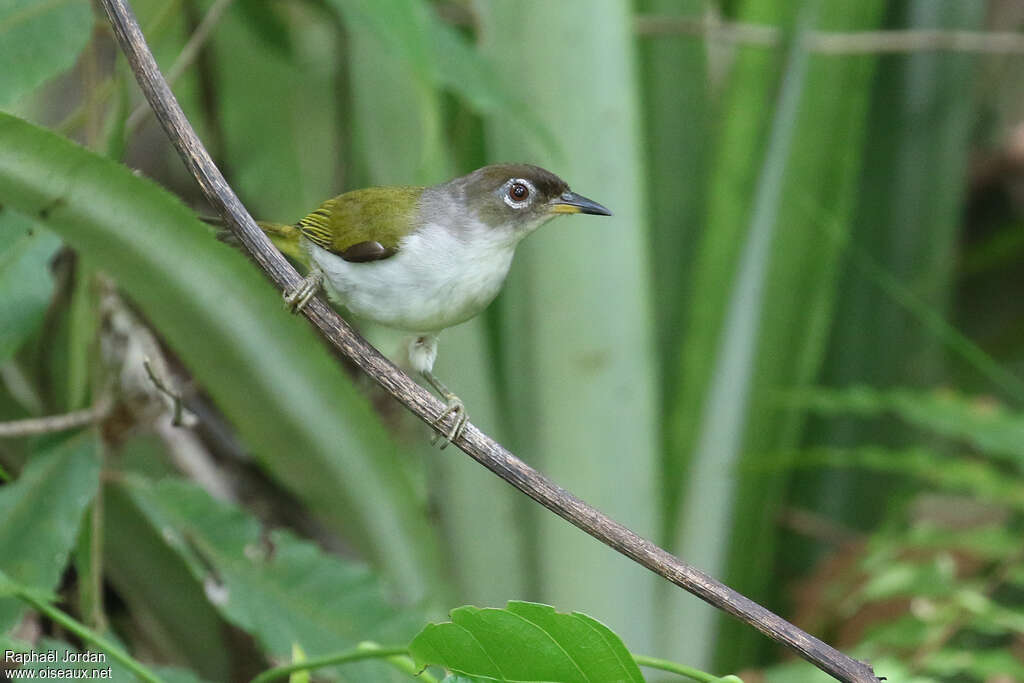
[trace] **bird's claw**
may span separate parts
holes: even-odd
[[[437,429],[447,417],[452,416],[452,423],[447,433],[439,432],[435,434],[431,440],[432,446],[441,440],[440,449],[444,450],[448,445],[461,436],[468,421],[468,415],[461,399],[454,395],[448,395],[447,400],[447,407],[431,424]]]
[[[323,275],[318,271],[311,271],[297,286],[284,292],[283,297],[285,303],[288,309],[295,313],[300,313],[317,293],[321,287],[323,282]]]

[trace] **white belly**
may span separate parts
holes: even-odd
[[[415,333],[435,332],[468,320],[483,310],[497,296],[509,269],[516,245],[505,238],[492,237],[486,228],[458,236],[437,226],[429,226],[400,242],[398,253],[384,260],[362,263],[349,262],[311,243],[307,243],[311,258],[324,273],[326,290],[331,298],[344,306],[355,315],[391,327]]]

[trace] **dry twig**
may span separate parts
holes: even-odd
[[[0,438],[12,438],[30,436],[70,430],[100,422],[109,414],[112,406],[110,399],[104,395],[92,407],[63,414],[3,422],[0,422]]]

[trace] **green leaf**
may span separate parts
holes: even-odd
[[[236,191],[258,219],[293,222],[313,209],[326,198],[339,193],[335,177],[339,157],[347,152],[341,148],[337,127],[337,97],[332,93],[336,85],[337,53],[333,43],[336,32],[331,23],[299,11],[289,4],[241,3],[226,13],[211,44],[211,56],[216,59],[217,78],[215,95],[223,133],[223,155]],[[260,5],[268,16],[277,16],[280,24],[275,30],[252,20],[252,9]],[[294,50],[282,50],[272,36],[276,33],[294,44]]]
[[[882,600],[895,597],[911,596],[941,597],[951,595],[955,589],[955,565],[948,555],[931,562],[916,564],[901,562],[893,563],[870,577],[867,583],[860,590],[861,597],[866,600]]]
[[[416,74],[423,84],[450,90],[461,97],[479,113],[499,116],[519,132],[531,135],[534,142],[549,150],[558,148],[557,140],[544,123],[507,88],[485,56],[471,46],[468,40],[452,27],[444,23],[429,4],[423,0],[330,0],[344,18],[353,33],[364,33],[378,40],[384,53],[401,61]]]
[[[711,127],[714,100],[708,72],[709,64],[707,44],[699,40],[649,38],[638,42],[644,98],[643,104],[647,158],[646,170],[650,185],[647,199],[651,218],[651,261],[654,289],[660,295],[655,310],[662,363],[661,381],[665,401],[676,391],[675,378],[679,345],[684,337],[684,310],[687,299],[688,282],[703,222],[709,172],[708,164],[712,143]],[[705,11],[707,0],[641,0],[639,11],[665,16],[694,17]],[[665,500],[670,499],[678,490],[677,478],[662,476]]]
[[[302,647],[297,643],[293,643],[292,650],[292,663],[301,663],[309,660]],[[302,670],[292,673],[289,677],[289,683],[310,683],[310,674],[308,670]]]
[[[965,676],[974,680],[1024,680],[1024,666],[1019,659],[1009,648],[998,650],[991,649],[986,650],[946,648],[928,656],[925,666],[928,672],[943,677],[945,681],[955,677]]]
[[[1024,490],[1020,478],[1007,476],[1003,471],[987,462],[961,458],[952,458],[924,448],[893,449],[866,446],[859,448],[817,448],[798,451],[799,455],[786,455],[780,459],[791,463],[797,457],[799,467],[829,466],[834,467],[859,468],[886,473],[901,473],[917,478],[937,488],[952,491],[969,492],[980,500],[1009,505],[1019,510],[1024,510]]]
[[[190,211],[164,191],[118,165],[15,118],[0,113],[0,202],[46,218],[45,223],[119,282],[230,419],[263,465],[321,519],[348,537],[379,563],[411,597],[421,596],[435,569],[432,533],[398,461],[398,452],[365,398],[359,395],[307,323],[285,312],[276,293],[240,253],[217,242]]]
[[[257,520],[239,509],[214,500],[194,485],[169,479],[151,487],[139,481],[123,488],[150,524],[162,534],[171,548],[182,556],[195,578],[203,583],[210,603],[230,622],[253,635],[267,655],[286,661],[291,659],[293,648],[297,643],[310,658],[348,648],[368,639],[386,643],[407,642],[423,619],[416,609],[397,609],[387,599],[376,576],[365,567],[327,555],[313,544],[283,530],[264,531]],[[345,665],[359,671],[358,680],[388,680],[392,672],[378,662]]]
[[[89,39],[93,24],[89,0],[8,0],[0,5],[0,63],[7,66],[0,70],[0,106],[7,105],[44,82],[71,67]]]
[[[230,680],[233,669],[230,630],[221,616],[208,601],[201,582],[195,578],[180,556],[168,546],[161,529],[153,527],[122,485],[105,486],[103,498],[103,531],[104,551],[102,567],[105,579],[115,590],[133,618],[129,644],[134,650],[152,653],[156,659],[184,666],[213,681]],[[126,445],[118,455],[119,465],[129,451],[141,449],[135,444]]]
[[[872,417],[884,414],[894,414],[909,424],[947,438],[965,441],[982,453],[995,456],[1011,456],[1018,465],[1024,467],[1024,415],[1009,410],[1002,404],[987,397],[972,397],[948,390],[924,391],[909,389],[894,389],[882,390],[864,386],[859,386],[841,390],[813,389],[785,394],[783,400],[786,404],[803,407],[824,416],[843,416]]]
[[[0,489],[0,570],[12,581],[32,589],[50,591],[56,586],[66,565],[85,511],[95,495],[99,484],[99,464],[95,440],[91,435],[82,435],[67,440],[43,452],[33,455],[17,480]],[[22,608],[13,598],[0,599],[0,631],[5,631],[15,622]]]
[[[535,603],[512,601],[503,609],[466,606],[451,611],[451,622],[427,625],[410,644],[410,653],[421,665],[436,665],[461,675],[499,681],[561,681],[565,682],[606,681],[644,681],[640,671],[619,637],[601,623],[581,613],[559,614],[550,606]]]
[[[0,319],[3,323],[0,327],[0,364],[6,362],[41,322],[51,297],[54,285],[49,268],[49,262],[60,245],[60,239],[49,231],[42,228],[26,217],[0,205]]]

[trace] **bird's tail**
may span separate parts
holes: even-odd
[[[290,258],[304,264],[308,262],[308,257],[300,242],[301,233],[295,225],[257,221],[257,225],[264,231],[279,250]],[[228,244],[238,246],[239,242],[233,233],[226,229],[222,219],[215,217],[200,217],[202,221],[221,228],[217,233],[217,239]]]

